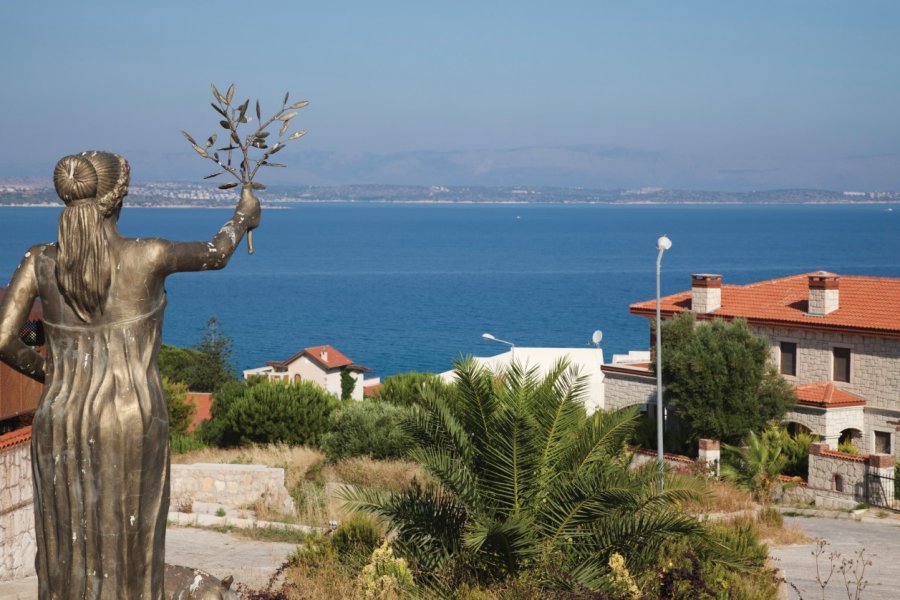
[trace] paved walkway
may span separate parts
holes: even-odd
[[[830,563],[828,556],[831,552],[839,552],[844,559],[852,559],[860,549],[865,549],[865,556],[871,559],[873,564],[866,568],[865,575],[868,584],[860,597],[865,600],[895,600],[900,598],[900,527],[900,521],[894,519],[857,521],[819,518],[785,517],[785,524],[800,527],[809,537],[825,539],[829,542],[824,555],[819,558],[819,565],[823,576],[827,575]],[[812,552],[815,548],[815,543],[770,548],[770,555],[776,559],[776,565],[783,570],[786,579],[801,589],[803,598],[822,598],[821,588],[816,582],[816,563]],[[847,599],[847,594],[840,574],[835,572],[826,590],[825,599]],[[788,585],[786,597],[793,600],[799,597],[797,593]],[[836,559],[838,567],[841,559]]]
[[[235,583],[242,583],[255,588],[263,588],[271,575],[297,547],[293,544],[255,541],[233,535],[219,533],[202,529],[170,527],[167,531],[166,561],[170,564],[188,566],[204,570],[221,579],[229,574],[234,575]],[[0,600],[37,600],[37,578],[33,577],[14,582],[0,582]]]

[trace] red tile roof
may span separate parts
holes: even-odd
[[[187,392],[186,399],[194,404],[196,409],[193,415],[192,420],[188,427],[188,431],[193,431],[204,421],[209,420],[211,416],[212,394],[199,392]]]
[[[327,370],[345,368],[358,371],[370,372],[372,370],[357,364],[330,345],[323,345],[303,349],[284,361],[275,361],[267,363],[272,366],[283,368],[305,355],[319,365]]]
[[[874,334],[889,337],[900,337],[900,278],[888,278],[864,276],[839,276],[839,308],[825,316],[807,315],[809,290],[808,276],[818,273],[808,273],[742,285],[723,285],[721,292],[721,307],[708,315],[698,315],[698,319],[723,318],[744,318],[755,324]],[[691,290],[661,298],[661,312],[667,317],[691,309]],[[630,311],[634,315],[655,316],[655,299],[631,304]]]
[[[36,299],[33,304],[27,320],[30,321],[38,321],[42,320],[42,306],[40,300]],[[0,300],[1,302],[6,293],[5,288],[0,288]]]
[[[839,388],[830,382],[814,382],[816,383],[800,384],[794,386],[797,397],[800,404],[829,408],[856,406],[864,406],[866,401],[862,398]]]
[[[30,425],[5,434],[0,437],[0,449],[3,449],[18,445],[24,444],[30,442],[32,432],[32,428]]]
[[[369,397],[377,395],[380,390],[385,386],[382,382],[377,384],[370,385],[364,387],[364,397]]]

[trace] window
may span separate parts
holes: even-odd
[[[833,380],[841,382],[850,382],[850,365],[851,361],[849,348],[834,347],[833,350]]]
[[[780,343],[780,373],[784,375],[795,376],[797,372],[797,343],[793,342],[783,342]]]
[[[875,431],[874,434],[874,443],[875,453],[884,454],[892,454],[891,447],[891,434],[888,432]]]
[[[843,492],[843,479],[841,475],[837,474],[833,474],[833,491],[839,492]]]

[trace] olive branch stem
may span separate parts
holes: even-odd
[[[263,123],[260,103],[257,98],[255,105],[256,118],[259,125],[255,131],[241,139],[238,129],[241,125],[250,123],[254,118],[247,115],[250,99],[237,106],[232,105],[236,85],[230,84],[223,96],[213,83],[211,89],[215,102],[209,104],[223,119],[219,121],[219,125],[228,131],[229,140],[226,146],[216,148],[210,153],[218,137],[215,133],[210,136],[202,147],[188,132],[180,131],[196,152],[203,158],[213,161],[221,170],[203,177],[209,179],[228,173],[236,180],[219,185],[218,189],[225,190],[241,185],[252,190],[266,190],[265,185],[254,180],[261,166],[286,168],[286,165],[269,161],[270,157],[284,148],[288,142],[301,138],[306,134],[306,130],[297,130],[285,137],[291,122],[297,115],[297,110],[307,107],[309,102],[304,100],[288,105],[289,93],[285,93],[280,109]],[[269,147],[266,142],[270,134],[268,128],[277,121],[281,122],[276,143]],[[238,170],[233,165],[233,154],[234,150],[240,150],[242,159]],[[248,234],[248,253],[253,254],[252,229]],[[256,157],[250,156],[253,149],[262,151],[262,155]],[[220,152],[227,152],[224,163]]]

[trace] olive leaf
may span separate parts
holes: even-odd
[[[196,152],[205,158],[209,156],[206,150],[202,148],[198,145],[195,143],[191,143],[192,146]]]
[[[289,121],[285,121],[281,126],[279,132],[279,136],[284,136],[289,126]]]
[[[203,179],[210,179],[222,174],[224,172],[222,171],[214,173],[213,173],[204,177]]]
[[[285,145],[279,142],[275,144],[267,154],[267,155],[271,155],[276,153],[281,150],[284,146]]]
[[[278,117],[279,120],[285,121],[289,121],[295,117],[296,117],[298,113],[294,112],[289,112],[283,114]]]
[[[249,105],[249,99],[247,99],[244,103],[240,105],[239,110],[239,120],[241,120],[245,117],[246,111]]]
[[[273,167],[279,167],[283,168],[287,166],[285,164],[277,163],[272,163],[267,161],[263,161],[261,164],[262,166]]]
[[[217,134],[212,134],[208,139],[206,143],[206,148],[210,148],[215,142],[217,138]]]
[[[181,133],[191,144],[196,144],[196,141],[189,134],[182,130]]]
[[[227,182],[229,183],[222,184],[218,186],[218,189],[225,190],[233,188],[237,186],[239,182]]]
[[[261,110],[259,101],[257,98],[256,103],[256,110],[257,120],[261,122]]]
[[[309,101],[299,101],[293,104],[288,108],[292,109],[299,109],[304,108],[309,105]]]
[[[235,89],[235,85],[232,83],[228,88],[226,94],[226,104],[230,104],[232,101],[234,94]]]
[[[254,181],[251,185],[252,189],[257,190],[265,190],[266,186],[261,183],[255,182]]]
[[[219,102],[225,104],[225,99],[219,92],[214,84],[211,84],[211,89],[214,96]]]
[[[210,103],[213,109],[217,111],[220,115],[226,118],[228,117],[227,113],[215,104],[214,103]]]
[[[228,120],[220,120],[219,123],[224,129],[230,129],[230,124]]]
[[[284,96],[283,105],[283,106],[287,104],[289,97],[289,92],[286,92]]]
[[[292,141],[304,136],[307,132],[306,130],[301,130],[291,134],[287,139],[289,140],[287,141]]]

